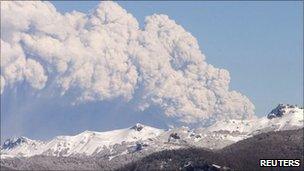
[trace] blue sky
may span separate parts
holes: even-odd
[[[238,91],[247,96],[254,104],[256,108],[255,114],[262,117],[279,103],[286,103],[303,105],[303,2],[242,2],[238,1],[232,2],[174,2],[170,1],[162,2],[147,2],[121,1],[117,2],[138,20],[142,27],[145,17],[155,13],[167,15],[181,25],[197,39],[201,49],[206,56],[207,62],[218,68],[226,68],[230,73],[231,78],[230,89]],[[55,101],[51,104],[39,99],[33,99],[25,93],[15,96],[8,93],[5,101],[1,96],[1,105],[6,107],[1,109],[1,132],[3,137],[24,135],[31,138],[46,139],[61,134],[74,134],[86,130],[102,131],[126,127],[137,122],[149,124],[158,127],[165,127],[165,118],[159,115],[159,109],[152,108],[143,113],[134,111],[127,105],[119,101],[85,104],[76,108],[70,107],[65,107],[61,100]],[[95,1],[78,1],[74,2],[62,1],[52,1],[55,6],[60,13],[75,11],[87,12],[96,7],[99,2]],[[26,101],[33,102],[27,105]]]

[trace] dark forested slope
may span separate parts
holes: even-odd
[[[263,133],[247,139],[238,142],[218,151],[211,151],[203,149],[191,148],[187,149],[169,150],[158,152],[150,155],[138,161],[128,164],[120,170],[229,170],[228,168],[235,170],[301,170],[301,167],[293,168],[259,168],[259,159],[301,159],[303,167],[303,129],[298,130],[292,130],[276,132]]]

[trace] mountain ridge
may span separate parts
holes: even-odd
[[[295,130],[289,130],[263,133],[238,142],[232,145],[228,146],[221,150],[212,150],[201,148],[190,147],[186,148],[170,149],[166,149],[162,151],[157,151],[150,154],[144,154],[140,155],[141,151],[136,151],[132,156],[122,155],[112,159],[112,160],[98,156],[84,156],[72,157],[74,156],[64,157],[46,156],[40,155],[24,158],[13,158],[1,159],[1,169],[32,170],[122,170],[126,171],[131,170],[192,170],[237,170],[301,170],[301,167],[288,168],[261,168],[258,163],[260,158],[278,158],[282,159],[299,158],[299,156],[303,155],[303,128]]]
[[[1,158],[22,157],[29,157],[37,155],[56,156],[77,156],[81,155],[88,156],[93,156],[98,155],[107,156],[111,159],[124,154],[130,154],[136,151],[143,151],[149,153],[166,149],[173,149],[187,147],[199,147],[214,150],[220,149],[239,141],[261,133],[273,131],[290,130],[301,128],[303,127],[303,109],[292,105],[284,105],[280,104],[266,116],[260,118],[249,120],[225,120],[219,121],[209,127],[205,128],[191,129],[187,127],[180,127],[167,130],[156,128],[138,123],[133,126],[126,128],[103,132],[85,131],[73,136],[58,136],[46,142],[42,141],[32,140],[26,137],[22,137],[5,141],[1,148]]]

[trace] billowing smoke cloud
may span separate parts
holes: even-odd
[[[153,15],[146,18],[144,28],[140,29],[137,20],[114,2],[102,2],[95,10],[88,14],[76,12],[62,14],[56,11],[55,7],[50,2],[1,2],[1,93],[20,83],[26,82],[32,87],[41,91],[49,84],[55,85],[62,95],[76,94],[74,102],[81,103],[85,102],[109,100],[122,97],[127,103],[133,100],[137,102],[138,109],[144,110],[152,106],[159,106],[167,116],[176,118],[183,122],[190,123],[199,122],[209,119],[238,118],[248,118],[253,117],[254,106],[248,98],[237,92],[229,90],[230,75],[227,70],[216,68],[205,62],[205,57],[200,50],[196,39],[166,15]]]

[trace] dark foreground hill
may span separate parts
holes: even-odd
[[[225,157],[221,160],[221,164],[229,166],[233,168],[241,170],[245,170],[249,168],[255,169],[260,169],[258,165],[259,159],[301,159],[303,167],[303,128],[298,130],[292,130],[276,132],[265,133],[240,141],[225,148],[216,153]],[[291,168],[285,169],[290,170]]]
[[[193,148],[161,151],[147,156],[140,160],[129,164],[118,170],[193,170],[246,170],[301,170],[301,167],[293,168],[261,168],[259,165],[259,159],[301,159],[302,163],[301,164],[303,167],[303,129],[295,130],[264,133],[247,139],[236,143],[221,150],[217,151],[212,151],[201,149]]]

